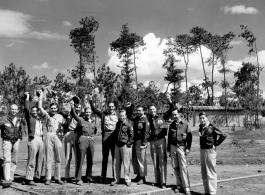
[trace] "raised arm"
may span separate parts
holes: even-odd
[[[134,108],[133,103],[132,105],[129,101],[126,105],[126,109],[125,107],[127,118],[132,121],[134,119],[133,116],[133,106]]]
[[[102,116],[102,111],[101,111],[95,107],[92,101],[92,94],[90,94],[89,97],[89,101],[92,112],[94,112],[97,116],[101,118]]]
[[[71,105],[71,112],[70,113],[73,118],[77,121],[80,126],[82,126],[82,121],[81,117],[79,117],[76,113],[73,105]]]
[[[166,98],[168,102],[169,106],[168,112],[167,110],[163,116],[163,119],[167,121],[168,120],[169,120],[172,114],[172,112],[175,108],[176,110],[176,108],[173,103],[171,99],[169,93],[168,95],[167,93]]]
[[[38,107],[41,113],[42,114],[47,118],[49,118],[49,114],[44,110],[46,109],[43,109],[42,104],[43,94],[42,90],[37,91],[39,92]]]
[[[24,109],[25,117],[28,124],[28,122],[30,117],[29,102],[29,93],[27,92],[25,93],[26,97],[24,104]]]

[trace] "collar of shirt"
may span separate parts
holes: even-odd
[[[207,127],[209,127],[210,123],[209,120],[205,125],[201,126],[203,127],[203,129]]]

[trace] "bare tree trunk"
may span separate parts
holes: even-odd
[[[214,80],[213,82],[214,77],[213,79],[214,75],[213,77],[214,71],[214,57],[215,57],[213,53],[212,66],[212,81],[211,85],[212,95],[212,100],[211,104],[214,105]]]
[[[202,64],[203,65],[203,69],[205,78],[205,83],[207,80],[206,73],[204,63],[201,49],[201,45],[199,45],[200,52]],[[208,96],[208,100],[210,100],[210,96],[208,86],[206,86],[206,88]]]
[[[186,112],[187,118],[188,123],[189,121],[189,94],[187,82],[187,68],[188,68],[186,63],[185,77],[186,79],[186,91],[187,95],[186,99],[187,103],[187,114]]]
[[[136,83],[137,97],[137,103],[139,101],[139,97],[138,86],[138,82],[137,73],[137,69],[135,61],[135,48],[133,49],[134,59],[134,65],[135,73]]]
[[[258,116],[259,112],[258,113],[259,107],[259,86],[260,80],[259,82],[260,73],[259,60],[257,50],[256,40],[255,42],[255,48],[257,59],[257,74],[258,78],[257,85],[257,99],[256,112],[256,116],[255,125],[257,128],[259,124],[258,120]]]

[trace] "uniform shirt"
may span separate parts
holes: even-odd
[[[93,137],[96,132],[96,128],[94,124],[93,125],[93,120],[89,118],[87,118],[84,116],[82,117],[77,115],[74,109],[71,109],[71,115],[73,118],[73,119],[77,121],[77,126],[76,131],[79,135],[83,135]]]
[[[47,132],[50,133],[50,132],[55,133],[60,133],[62,129],[62,126],[65,121],[62,115],[58,114],[53,115],[55,116],[51,116],[42,108],[40,108],[41,112],[44,114],[46,122]]]
[[[170,126],[169,128],[168,137],[168,146],[167,150],[170,151],[170,145],[179,146],[184,146],[187,148],[185,149],[190,149],[192,141],[192,136],[190,128],[188,123],[184,121],[178,121],[180,122],[173,121]]]
[[[116,114],[117,113],[115,113],[111,114],[105,115],[105,119],[104,123],[106,131],[107,130],[114,131],[116,127],[116,123],[118,122],[118,118]]]

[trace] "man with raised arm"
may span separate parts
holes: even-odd
[[[65,116],[64,115],[66,123],[64,125],[64,139],[65,159],[65,163],[66,161],[65,170],[65,178],[64,182],[67,183],[71,183],[70,172],[70,166],[72,158],[72,151],[74,151],[75,167],[75,173],[77,170],[77,159],[76,148],[77,134],[76,130],[77,126],[77,122],[73,117],[73,116],[69,114]],[[76,104],[75,107],[75,111],[78,116],[81,112],[81,104]],[[74,105],[73,100],[69,103],[72,105]]]
[[[214,125],[210,123],[205,112],[203,112],[199,114],[200,121],[201,123],[199,127],[200,145],[200,150],[201,170],[201,174],[205,191],[205,195],[216,195],[217,191],[217,176],[215,168],[216,164],[216,147],[220,145],[225,139],[227,136],[223,133]]]
[[[168,145],[167,150],[169,154],[171,157],[172,167],[174,171],[174,174],[176,178],[176,187],[174,190],[175,193],[179,193],[178,192],[183,190],[186,195],[190,195],[190,185],[188,172],[187,161],[186,156],[189,154],[191,146],[192,140],[192,136],[191,131],[189,125],[186,121],[183,121],[179,113],[178,114],[178,110],[174,110],[172,113],[173,122],[172,123],[169,127],[168,136]]]
[[[156,107],[152,105],[149,109],[149,113],[148,120],[150,124],[150,136],[148,140],[150,143],[150,153],[152,158],[154,169],[155,180],[155,184],[154,185],[159,187],[162,188],[166,188],[167,168],[167,163],[166,140],[165,136],[167,135],[167,126],[166,121],[170,119],[171,118],[171,114],[174,108],[174,106],[172,102],[169,94],[165,94],[169,105],[169,109],[162,115],[164,116],[159,116],[157,113]]]
[[[31,113],[30,114],[29,101],[30,94],[27,91],[25,94],[26,97],[24,105],[24,111],[28,129],[28,158],[26,172],[26,184],[35,186],[37,184],[33,181],[34,177],[37,181],[40,181],[44,160],[44,153],[43,132],[43,127],[42,122],[39,116],[37,106],[33,106],[31,109]]]
[[[94,154],[95,149],[94,146],[94,136],[96,133],[96,128],[94,124],[94,120],[90,117],[92,113],[90,108],[86,107],[84,111],[84,115],[82,117],[77,114],[76,109],[75,110],[73,105],[72,104],[71,111],[71,115],[77,122],[77,130],[76,132],[78,136],[77,139],[77,160],[76,179],[77,185],[82,185],[83,181],[81,180],[82,174],[82,166],[84,162],[85,156],[86,156],[87,165],[85,183],[86,181],[89,185],[93,180],[92,179],[92,170]]]
[[[112,160],[112,167],[113,179],[114,177],[114,167],[113,162],[114,158],[115,146],[115,142],[113,141],[115,138],[114,133],[113,133],[116,127],[116,122],[117,124],[118,120],[117,114],[115,110],[115,106],[113,102],[109,102],[108,105],[108,110],[104,112],[96,108],[95,107],[92,101],[92,94],[90,94],[89,97],[89,102],[92,110],[97,116],[101,118],[102,141],[102,153],[103,157],[102,164],[101,179],[101,183],[106,183],[107,168],[108,164],[108,160],[109,152],[111,152]]]
[[[127,120],[126,111],[122,109],[119,113],[119,120],[117,124],[116,123],[115,135],[116,139],[115,141],[116,147],[115,145],[115,150],[114,167],[115,165],[114,174],[114,180],[111,184],[111,186],[115,186],[115,185],[120,183],[121,171],[121,166],[123,161],[124,167],[124,177],[126,186],[129,187],[131,186],[131,174],[130,167],[132,151],[133,137],[133,127],[130,121]]]
[[[133,118],[133,107],[131,103],[127,103],[126,114],[127,112],[128,119],[132,121],[133,122],[134,136],[134,142],[132,152],[132,161],[134,172],[137,176],[134,180],[139,185],[145,183],[146,183],[147,169],[146,154],[146,150],[148,145],[148,141],[147,140],[149,137],[149,123],[147,118],[144,113],[143,107],[138,105],[137,110],[137,116]]]
[[[12,182],[14,179],[14,174],[16,169],[19,144],[20,140],[22,140],[22,124],[21,126],[22,121],[21,117],[18,116],[18,107],[16,104],[12,104],[10,108],[10,113],[6,116],[1,118],[0,121],[0,126],[2,141],[3,139],[2,145],[4,161],[3,167],[4,171],[4,177],[5,181],[3,182],[3,186],[8,187],[12,184]]]
[[[46,181],[45,183],[46,185],[50,185],[51,181],[52,165],[52,161],[54,157],[55,165],[54,176],[55,182],[61,185],[65,183],[61,181],[61,173],[60,175],[61,167],[61,162],[62,144],[61,140],[62,136],[62,130],[63,130],[62,126],[64,122],[63,116],[57,113],[58,109],[58,108],[57,104],[53,103],[50,104],[50,109],[49,113],[46,112],[42,106],[43,93],[41,90],[36,93],[39,95],[38,105],[38,109],[39,107],[41,113],[45,116],[47,130],[47,134],[45,142],[46,163],[45,172]]]

